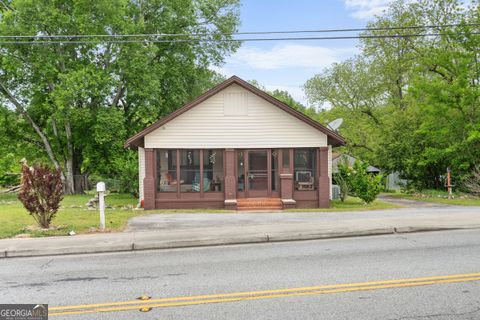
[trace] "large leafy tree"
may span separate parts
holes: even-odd
[[[442,175],[450,168],[459,182],[480,160],[480,70],[478,60],[480,41],[479,31],[480,13],[478,1],[472,1],[468,7],[458,0],[420,0],[415,2],[397,1],[391,4],[386,14],[376,18],[367,25],[372,29],[365,33],[366,38],[362,40],[359,56],[349,61],[335,65],[314,77],[306,83],[305,87],[310,100],[315,103],[329,102],[333,107],[323,114],[323,118],[345,117],[345,125],[339,130],[349,141],[349,151],[387,170],[400,172],[418,187],[443,187]],[[401,37],[397,35],[421,34],[434,32],[435,36],[421,37],[417,36]],[[435,26],[431,28],[417,27],[422,26]],[[386,33],[394,37],[383,37]],[[392,28],[407,27],[402,30]]]
[[[97,171],[112,173],[122,166],[119,161],[135,161],[121,148],[125,138],[156,119],[172,111],[211,85],[216,77],[209,67],[222,64],[225,56],[235,50],[239,44],[227,41],[239,23],[238,0],[98,0],[93,2],[88,0],[13,0],[1,2],[0,11],[0,36],[42,36],[35,38],[1,38],[0,43],[0,92],[2,107],[15,111],[17,132],[12,134],[12,139],[21,135],[32,149],[40,148],[45,157],[55,168],[60,169],[67,193],[81,191],[79,181],[74,180],[76,175]],[[126,34],[167,34],[157,38],[125,37],[115,38],[123,43],[106,36]],[[196,41],[200,38],[218,41]]]

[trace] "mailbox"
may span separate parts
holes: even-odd
[[[98,194],[99,207],[100,219],[100,229],[103,231],[105,228],[105,205],[104,198],[106,189],[105,184],[104,182],[98,182],[96,186],[96,187]]]
[[[106,190],[105,183],[103,182],[98,182],[96,186],[97,192],[105,192]]]

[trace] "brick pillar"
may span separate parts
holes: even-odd
[[[235,165],[236,161],[235,156],[235,149],[225,149],[225,197],[225,208],[234,210],[237,209],[236,194],[236,186]]]
[[[281,190],[281,197],[284,210],[285,209],[296,208],[296,202],[293,198],[293,171],[292,173],[293,163],[292,165],[293,160],[290,156],[290,149],[283,149],[281,154],[282,158],[280,178]],[[284,152],[287,152],[289,157],[288,166],[284,166],[283,160]]]
[[[155,209],[155,198],[156,194],[155,177],[155,154],[154,149],[150,148],[145,148],[145,168],[144,189],[144,210],[150,210]]]
[[[318,200],[320,208],[326,208],[330,207],[330,182],[328,172],[328,147],[319,147],[319,158],[318,165],[319,169],[318,194],[319,200]]]

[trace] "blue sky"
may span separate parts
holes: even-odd
[[[277,89],[288,90],[299,102],[306,103],[301,87],[312,76],[333,63],[347,59],[358,52],[356,40],[315,40],[313,41],[283,41],[261,42],[247,42],[233,55],[227,58],[227,62],[219,71],[226,76],[236,75],[246,80],[256,80],[270,90]],[[364,27],[367,21],[377,14],[381,14],[389,0],[242,0],[241,11],[241,25],[239,31],[264,31],[351,28]]]

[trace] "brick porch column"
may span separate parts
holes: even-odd
[[[293,198],[293,159],[291,159],[291,149],[283,149],[281,153],[282,160],[281,162],[280,173],[281,195],[282,203],[284,209],[296,208],[296,202]],[[288,152],[288,165],[285,165],[283,160],[284,152]]]
[[[145,167],[144,190],[144,210],[150,210],[155,209],[155,198],[156,194],[155,181],[155,154],[154,149],[150,148],[145,148]]]
[[[237,210],[236,191],[235,161],[235,149],[225,149],[225,191],[225,200],[224,205],[226,209]]]
[[[318,203],[320,208],[326,208],[330,207],[330,182],[328,174],[328,147],[319,147],[319,170],[318,193]]]

